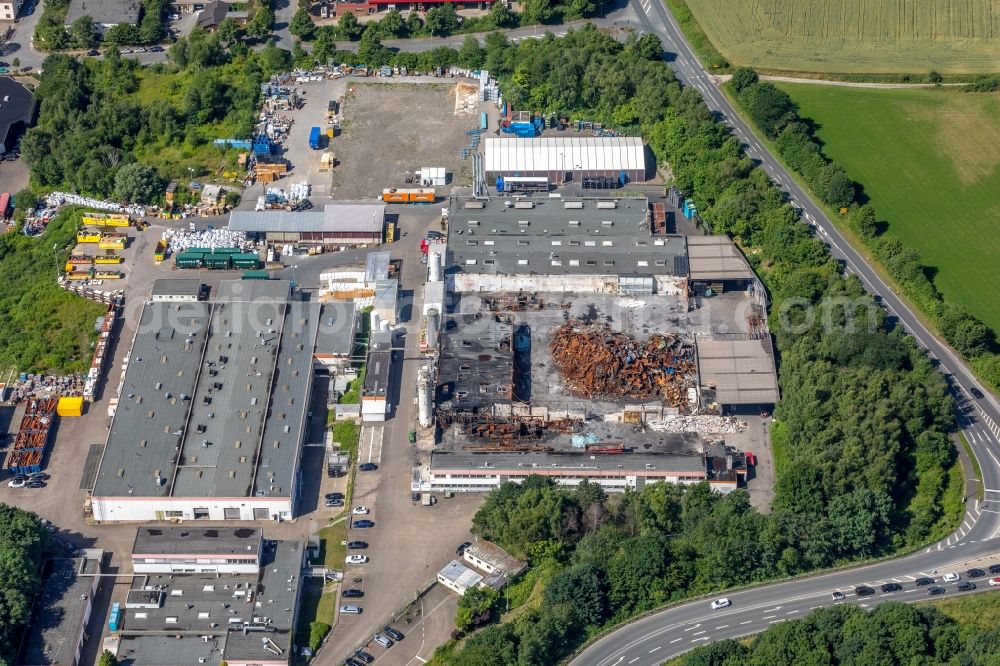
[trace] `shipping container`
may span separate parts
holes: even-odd
[[[97,271],[93,274],[95,279],[107,279],[111,280],[122,279],[124,278],[124,273],[120,271]]]
[[[67,273],[66,276],[67,279],[72,281],[89,280],[93,275],[93,270],[88,270],[86,271],[72,271]]]
[[[124,262],[124,258],[122,256],[113,254],[106,254],[97,256],[94,261],[98,264],[119,264]]]
[[[480,130],[488,130],[488,114],[485,112],[481,112],[480,117]]]
[[[203,259],[205,267],[216,270],[225,270],[231,268],[232,264],[232,256],[227,254],[221,255],[204,255]]]
[[[435,190],[431,188],[429,189],[417,189],[409,190],[408,195],[408,201],[413,203],[434,202],[435,200]]]
[[[154,250],[154,260],[158,262],[163,262],[166,258],[167,248],[168,246],[167,241],[161,239],[158,241]]]
[[[255,270],[255,269],[259,268],[261,262],[258,256],[252,253],[242,253],[238,254],[230,255],[232,259],[232,263],[235,268]]]
[[[245,270],[242,274],[242,279],[247,280],[270,280],[270,273],[266,270]]]
[[[393,189],[384,189],[382,195],[382,201],[389,203],[407,203],[409,200],[409,190]]]
[[[204,264],[204,253],[200,252],[194,252],[188,251],[175,254],[175,265],[179,268],[201,268]]]
[[[77,233],[76,239],[78,243],[98,243],[101,239],[101,235],[99,232],[91,230],[82,230]]]
[[[119,626],[121,617],[121,609],[119,601],[112,604],[112,606],[109,615],[108,627],[109,631],[115,632],[119,630]]]

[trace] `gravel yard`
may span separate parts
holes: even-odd
[[[455,83],[405,83],[395,84],[350,82],[344,107],[342,133],[331,142],[338,163],[333,172],[333,196],[341,201],[379,197],[384,187],[417,187],[405,184],[405,176],[423,167],[445,167],[453,182],[463,186],[471,184],[471,159],[461,160],[461,148],[469,145],[468,130],[478,126],[478,112],[455,116]]]

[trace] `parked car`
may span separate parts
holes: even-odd
[[[857,597],[862,597],[871,595],[875,594],[875,590],[871,587],[862,585],[855,588],[855,593]]]
[[[992,586],[1000,586],[1000,577],[989,578],[989,585]]]
[[[374,527],[375,523],[371,520],[364,519],[362,520],[357,520],[352,522],[352,527],[361,529],[364,528],[370,528]]]
[[[959,581],[961,577],[960,574],[953,572],[949,572],[943,576],[943,582],[955,582]]]
[[[326,501],[335,500],[341,500],[345,499],[344,494],[339,492],[329,492],[324,497]]]
[[[363,463],[359,465],[359,471],[375,471],[378,469],[378,465],[375,463]]]
[[[966,571],[967,577],[971,579],[983,577],[986,575],[985,571],[981,569],[977,568],[971,568]]]
[[[392,640],[382,634],[375,634],[374,641],[385,648],[389,648],[394,644]]]
[[[352,509],[352,515],[366,515],[370,513],[370,511],[367,507],[363,506],[357,506]]]
[[[394,640],[397,641],[402,641],[405,637],[402,633],[392,627],[387,625],[383,628],[383,632]]]
[[[898,583],[888,583],[886,584],[882,584],[880,588],[883,593],[887,593],[896,592],[902,589],[902,585]]]
[[[367,664],[372,663],[375,659],[372,655],[362,650],[356,651],[354,656],[361,661]]]
[[[835,601],[841,601],[845,599],[846,598],[844,594],[840,591],[836,591],[832,593],[832,600]]]
[[[138,47],[134,49],[133,48],[133,53],[145,53],[147,49],[144,47]]]
[[[995,574],[1000,574],[1000,564],[991,564],[988,568],[989,573],[992,574],[997,575]]]
[[[164,51],[163,47],[159,46],[153,46],[148,49],[149,52],[155,52],[159,53]]]
[[[32,479],[47,480],[51,478],[49,474],[40,471],[38,472],[33,472],[28,474],[28,480]]]
[[[930,586],[927,591],[928,595],[934,596],[942,594],[946,592],[945,588],[938,586]]]
[[[456,549],[456,554],[459,556],[463,556],[465,551],[472,544],[469,542],[464,542]]]
[[[328,500],[324,502],[327,508],[341,508],[345,505],[343,500]]]
[[[968,581],[962,581],[957,584],[956,587],[959,591],[971,591],[976,589],[976,584]]]
[[[369,559],[367,555],[360,555],[354,554],[356,555],[350,555],[346,557],[347,564],[355,565],[368,563]]]
[[[92,49],[87,52],[87,55],[92,57],[100,55],[100,51],[96,49]]]
[[[123,55],[132,53],[132,50],[128,48],[124,48],[120,50],[120,54],[122,54]]]
[[[350,588],[343,590],[341,594],[342,598],[360,598],[364,596],[364,592],[359,589]]]
[[[369,546],[367,542],[361,541],[355,540],[357,541],[350,541],[347,545],[347,549],[352,550],[356,550],[365,549]]]
[[[25,486],[27,482],[27,478],[22,478],[14,477],[8,483],[9,488],[20,488]]]
[[[361,662],[349,656],[345,661],[345,666],[365,666]]]
[[[340,614],[361,614],[362,610],[359,606],[347,604],[340,606]]]
[[[711,604],[711,608],[714,610],[722,609],[731,605],[731,601],[727,598],[722,598],[714,600]]]
[[[29,488],[33,488],[35,489],[45,487],[45,482],[39,479],[29,479],[24,485],[24,487]]]
[[[175,21],[180,19],[180,15],[176,13],[173,13],[169,15],[169,19]]]
[[[933,578],[927,577],[917,578],[914,582],[917,587],[931,585],[935,582]]]

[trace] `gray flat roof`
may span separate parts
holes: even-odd
[[[119,656],[137,664],[196,664],[199,658],[211,657],[210,663],[219,663],[222,659],[260,661],[276,659],[277,655],[263,649],[262,636],[274,641],[285,658],[290,658],[290,638],[296,615],[301,573],[303,546],[300,542],[282,541],[266,553],[260,576],[240,574],[153,574],[134,578],[133,591],[157,587],[163,592],[163,606],[156,608],[125,608]],[[266,631],[242,631],[243,622],[269,627]],[[246,601],[249,592],[254,593],[254,603],[249,605]],[[214,635],[208,643],[202,643],[201,635]]]
[[[690,268],[690,279],[698,281],[725,280],[747,280],[754,279],[755,275],[748,262],[729,237],[716,235],[717,236],[686,236],[687,244],[688,261]]]
[[[523,200],[535,204],[534,208],[506,207],[510,200],[494,200],[485,204],[485,208],[469,208],[453,205],[449,230],[447,263],[457,272],[501,274],[662,275],[686,276],[688,271],[684,238],[680,236],[650,236],[647,199],[619,199],[616,208],[598,208],[598,202],[610,202],[606,199],[564,199],[537,197]],[[582,208],[565,208],[570,203],[582,203]]]
[[[191,303],[148,303],[144,309],[124,380],[122,395],[112,425],[94,489],[94,496],[209,497],[290,496],[311,383],[313,354],[321,304],[289,300],[289,282],[231,280],[220,283],[215,301]]]
[[[77,575],[81,573],[91,574],[100,572],[100,555],[95,559],[78,558],[70,559],[51,559],[45,562],[42,586],[38,596],[34,613],[23,640],[24,650],[18,663],[26,666],[59,665],[71,666],[76,663],[76,650],[84,632],[87,610],[92,603],[92,594],[96,581],[94,577]]]
[[[512,344],[512,328],[510,324],[497,321],[489,315],[460,314],[446,316],[442,321],[442,331],[439,336],[440,352],[438,367],[440,380],[449,390],[442,405],[463,410],[510,402],[514,376]]]
[[[179,554],[211,554],[215,555],[238,554],[244,555],[258,550],[262,539],[262,532],[261,528],[243,527],[238,528],[222,527],[179,526],[169,525],[154,527],[139,527],[132,548],[132,555]]]
[[[696,342],[697,346],[700,384],[715,386],[717,402],[728,405],[743,404],[773,404],[777,402],[779,394],[772,344],[770,337],[762,340],[712,340],[699,338]]]
[[[365,282],[372,283],[381,280],[387,280],[391,255],[390,251],[374,251],[368,253],[366,257]]]
[[[373,396],[386,397],[390,378],[392,358],[392,333],[387,331],[379,331],[371,334],[371,343],[366,366],[363,396]]]
[[[452,560],[438,571],[438,575],[461,587],[470,588],[476,585],[483,580],[483,575],[455,560]]]
[[[152,296],[193,296],[197,297],[201,291],[201,280],[197,279],[183,278],[159,278],[154,281],[151,293]]]
[[[138,24],[141,4],[139,0],[72,0],[65,19],[65,25],[69,26],[77,19],[83,16],[90,16],[96,24],[113,25],[124,23],[129,24]]]
[[[320,320],[316,339],[315,352],[319,354],[330,354],[338,356],[349,355],[353,352],[356,311],[356,307],[352,301],[333,301],[322,304],[320,312]]]
[[[705,474],[706,468],[702,455],[685,455],[629,453],[614,455],[591,455],[584,452],[518,453],[433,451],[431,455],[430,470],[435,473],[474,471],[484,474],[519,475],[535,473],[585,476],[590,473],[644,474],[650,472],[667,472],[683,474]]]
[[[270,210],[266,211],[234,211],[230,214],[229,229],[255,233],[272,232],[363,232],[372,233],[381,232],[384,227],[384,204],[335,204],[327,204],[322,211],[295,212]]]

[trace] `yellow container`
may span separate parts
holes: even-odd
[[[96,243],[101,241],[101,235],[99,232],[88,230],[84,230],[77,233],[77,243]]]
[[[57,415],[61,417],[77,417],[82,416],[83,410],[83,397],[76,396],[76,397],[60,397],[57,404]]]
[[[130,223],[129,216],[122,214],[101,214],[94,213],[82,216],[82,220],[85,225],[89,225],[101,227],[128,227]]]
[[[100,264],[119,264],[124,262],[124,258],[118,255],[104,255],[102,256],[97,256],[95,259],[95,263]]]
[[[125,247],[125,237],[107,237],[101,239],[98,246],[102,249],[114,249],[123,250]]]
[[[94,275],[94,279],[111,280],[122,279],[124,276],[122,272],[118,271],[97,271]]]

